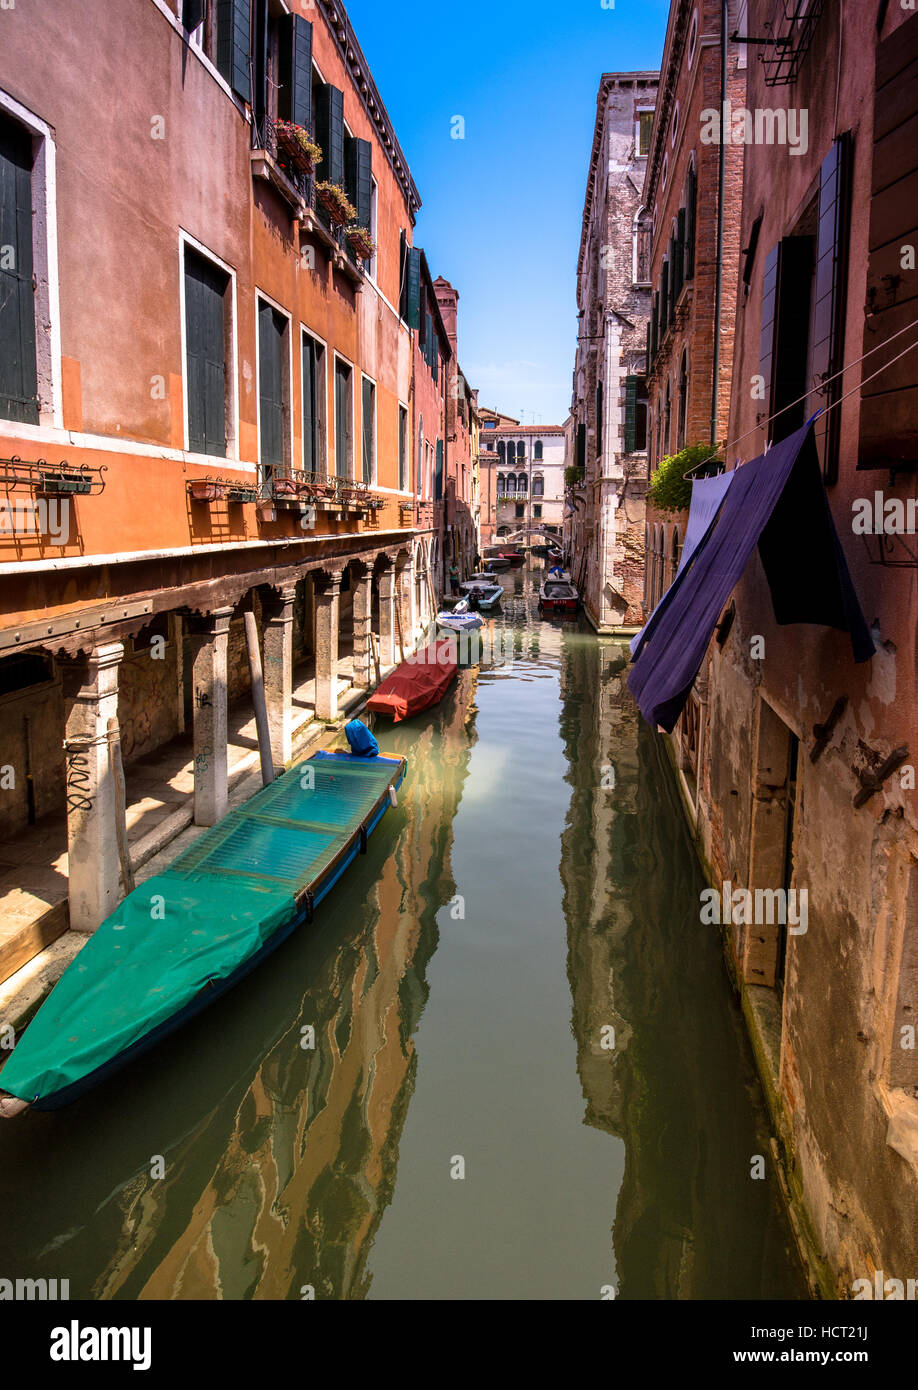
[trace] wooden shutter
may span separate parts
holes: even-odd
[[[419,330],[420,322],[421,262],[421,252],[419,248],[408,247],[406,286],[406,299],[404,320],[410,329]]]
[[[13,122],[2,119],[0,123],[0,418],[38,425],[39,416],[34,306],[32,240],[31,139],[27,132]]]
[[[321,455],[320,450],[320,360],[321,346],[308,335],[303,338],[302,357],[303,391],[303,467],[305,471],[316,473],[325,471],[320,466]]]
[[[399,463],[398,484],[400,492],[407,490],[408,482],[407,457],[407,412],[405,408],[400,406],[398,410],[398,452]]]
[[[372,480],[374,455],[375,401],[375,389],[372,382],[363,377],[362,388],[362,442],[363,481],[369,484]]]
[[[350,401],[351,377],[350,368],[340,360],[336,360],[335,373],[335,450],[336,472],[339,477],[347,477],[348,438],[350,427]]]
[[[694,278],[697,210],[697,174],[693,165],[689,170],[686,188],[685,225],[684,280],[688,281]]]
[[[277,96],[278,116],[312,132],[313,126],[312,97],[312,57],[313,25],[298,15],[291,14],[280,17],[278,67],[279,87]]]
[[[827,409],[815,424],[815,432],[826,483],[834,483],[838,478],[839,428],[839,410],[831,408],[843,395],[842,380],[837,374],[843,365],[844,341],[844,322],[847,303],[847,275],[852,145],[850,134],[846,133],[836,139],[821,167],[818,228],[816,240],[816,276],[812,356],[813,386],[830,377],[835,377],[807,405],[807,413],[811,414],[820,403]]]
[[[918,320],[918,273],[903,267],[904,247],[918,248],[918,14],[901,25],[877,47],[873,153],[866,310],[862,352],[878,348],[863,364],[864,377],[882,372],[862,387],[858,469],[892,469],[918,466],[918,349],[880,371],[915,338],[909,332],[890,342],[891,336]]]
[[[636,412],[638,380],[636,376],[628,375],[625,380],[625,409],[624,432],[624,453],[634,453],[636,446]]]
[[[226,457],[226,374],[224,316],[225,294],[228,277],[210,262],[186,249],[185,260],[186,370],[188,398],[187,407],[190,451]]]
[[[360,139],[345,137],[345,186],[349,197],[357,210],[357,224],[361,227],[369,229],[371,217],[371,199],[372,155],[370,142]]]
[[[667,313],[666,321],[668,325],[673,324],[675,319],[676,279],[675,250],[675,239],[671,235],[668,246],[668,261],[667,268],[668,280]]]
[[[580,423],[577,428],[576,449],[576,466],[581,472],[585,472],[586,458],[586,423]]]
[[[766,261],[763,285],[763,302],[760,347],[760,373],[765,379],[765,416],[774,417],[765,427],[767,437],[778,442],[799,428],[807,417],[805,400],[800,401],[790,409],[784,409],[806,392],[806,363],[809,338],[809,308],[812,271],[812,239],[808,237],[792,237],[784,239],[773,248]]]
[[[318,170],[318,180],[329,182],[340,187],[344,186],[344,147],[343,92],[329,84],[319,84],[316,89],[315,137],[323,152],[323,159]]]
[[[661,283],[659,303],[659,340],[661,344],[665,335],[669,321],[669,304],[670,300],[669,287],[669,261],[664,260],[661,272]]]
[[[673,293],[674,303],[678,300],[684,281],[685,259],[686,225],[686,207],[680,207],[677,216],[677,234],[673,269],[674,279],[674,289]]]
[[[653,295],[650,325],[650,359],[648,362],[648,373],[651,369],[652,363],[657,354],[658,340],[659,295],[659,291],[655,291]]]
[[[436,443],[435,488],[435,500],[442,500],[443,494],[443,443],[442,439],[438,439]]]
[[[264,479],[268,480],[284,471],[284,341],[286,321],[270,304],[260,300],[258,311],[259,333],[259,365],[260,459]]]
[[[217,69],[233,90],[243,101],[252,102],[250,69],[251,0],[217,0]]]

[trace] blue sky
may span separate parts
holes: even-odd
[[[602,0],[573,0],[551,6],[542,0],[430,0],[425,4],[384,0],[346,0],[346,6],[423,200],[414,240],[424,247],[434,276],[442,274],[460,291],[459,352],[462,368],[482,403],[532,423],[561,424],[569,412],[576,333],[576,264],[599,78],[603,71],[657,69],[661,58],[670,0],[616,0],[614,9],[603,8]],[[465,139],[450,138],[454,116],[465,118]]]

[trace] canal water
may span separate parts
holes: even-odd
[[[642,725],[624,686],[625,649],[580,625],[539,620],[536,569],[508,573],[502,611],[488,621],[491,655],[461,676],[439,708],[402,726],[377,728],[383,751],[406,754],[410,770],[398,804],[315,918],[242,985],[131,1068],[65,1111],[27,1115],[0,1129],[0,1276],[69,1279],[71,1298],[112,1299],[673,1299],[803,1298],[807,1295],[773,1178],[763,1106],[740,1016],[726,976],[716,932],[699,924],[700,875],[657,737]],[[765,1156],[765,1179],[752,1178],[755,1155]]]

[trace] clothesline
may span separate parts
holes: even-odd
[[[744,439],[749,437],[771,423],[782,414],[805,401],[817,391],[824,389],[830,382],[841,376],[876,352],[886,347],[902,334],[918,327],[918,321],[913,321],[859,357],[846,364],[838,371],[794,401],[785,406],[735,439],[726,443],[723,447],[725,453]],[[875,373],[858,383],[858,385],[834,402],[820,410],[819,414],[825,413],[838,406],[851,395],[860,390],[869,382],[918,345],[918,339]],[[689,477],[715,459],[720,451],[719,446],[710,456],[687,470],[684,476]]]

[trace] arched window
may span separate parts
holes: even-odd
[[[500,440],[498,443],[498,456],[501,463],[505,461],[506,446],[504,441]]]
[[[536,440],[534,448],[534,459],[540,461],[543,459],[543,442],[540,440]]]
[[[651,284],[651,245],[652,227],[646,208],[640,207],[633,221],[633,282],[637,284]]]
[[[526,473],[519,474],[518,485],[518,491],[522,494],[527,494],[528,490],[528,479]]]
[[[521,463],[525,463],[526,453],[525,442],[521,440],[517,444],[516,455],[517,453],[517,461],[518,467]]]
[[[544,496],[544,479],[542,474],[537,474],[533,476],[532,491],[532,497],[540,497]]]
[[[686,430],[688,381],[687,348],[682,354],[680,369],[677,421],[677,439],[676,446],[677,452],[685,448]]]
[[[507,491],[508,495],[515,495],[517,488],[517,477],[515,473],[509,473],[507,479]]]
[[[497,494],[499,497],[504,495],[506,490],[506,479],[504,473],[498,473],[497,478]]]
[[[675,577],[681,557],[681,542],[679,529],[678,526],[674,528],[671,544],[671,582]]]

